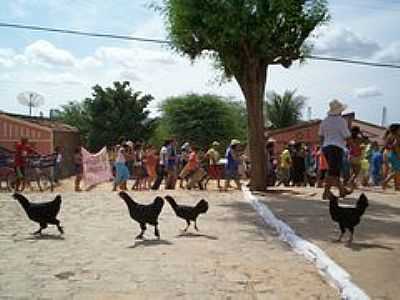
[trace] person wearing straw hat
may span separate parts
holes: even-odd
[[[220,143],[216,141],[215,140],[212,144],[211,148],[206,152],[206,156],[208,159],[208,175],[209,175],[211,179],[217,180],[218,189],[222,190],[222,187],[220,183],[221,173],[219,168],[218,167],[218,162],[220,159],[220,154],[217,150],[217,149],[220,145]]]
[[[226,180],[225,178],[224,192],[228,190],[230,184],[230,180],[234,180],[238,190],[240,190],[241,186],[239,172],[240,157],[238,148],[240,144],[240,141],[236,139],[233,139],[230,144],[230,145],[227,149],[225,157],[226,158],[225,171]]]
[[[325,180],[325,188],[323,196],[323,199],[327,199],[328,194],[330,191],[331,187],[337,187],[340,192],[340,196],[344,197],[351,192],[346,189],[340,179],[343,158],[346,148],[346,141],[351,135],[347,123],[342,116],[342,114],[347,108],[347,106],[338,100],[336,99],[329,102],[329,109],[327,117],[320,124],[319,135],[321,138],[322,150],[328,164],[327,176]]]

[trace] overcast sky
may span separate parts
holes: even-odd
[[[96,84],[107,86],[118,80],[129,80],[134,88],[153,95],[156,99],[150,106],[155,112],[158,102],[166,97],[190,92],[205,93],[214,93],[243,100],[241,93],[235,81],[221,86],[215,83],[217,75],[209,61],[201,60],[193,65],[185,59],[175,55],[168,49],[158,45],[39,32],[0,28],[0,110],[25,114],[28,110],[17,102],[16,97],[22,91],[36,91],[45,97],[45,105],[34,112],[42,111],[47,115],[50,108],[56,108],[73,100],[79,101],[91,95],[91,87]],[[289,69],[274,67],[269,70],[267,88],[280,93],[287,89],[297,89],[298,93],[308,98],[307,105],[312,107],[312,118],[321,118],[325,116],[328,103],[334,97],[348,103],[350,111],[355,111],[357,118],[380,124],[383,106],[388,107],[388,122],[400,121],[400,70],[368,67],[317,61],[308,61],[304,66],[295,65]],[[112,33],[152,38],[166,38],[163,22],[160,16],[145,5],[149,1],[136,0],[1,0],[0,5],[0,22],[19,23],[80,30]],[[331,22],[327,27],[320,30],[320,38],[316,41],[314,54],[400,64],[400,0],[331,0],[330,4]]]

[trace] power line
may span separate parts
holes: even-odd
[[[0,27],[31,30],[38,31],[51,32],[55,33],[68,34],[92,37],[125,40],[154,43],[161,44],[171,44],[171,41],[159,39],[154,39],[113,34],[103,33],[90,32],[74,30],[62,29],[47,27],[31,25],[16,24],[10,23],[6,23],[0,22]],[[400,65],[385,63],[372,62],[332,57],[326,57],[311,55],[309,55],[304,57],[306,58],[316,60],[321,60],[326,61],[346,63],[368,66],[377,67],[382,67],[389,68],[400,69]]]
[[[330,57],[326,57],[311,55],[309,55],[304,57],[311,59],[324,61],[339,62],[362,65],[376,67],[382,67],[400,69],[400,65],[399,65],[384,63],[370,62],[357,60],[338,58]]]
[[[0,22],[0,27],[4,27],[20,29],[26,29],[30,30],[50,32],[66,34],[70,34],[84,36],[103,38],[108,38],[126,40],[136,41],[143,42],[149,42],[163,44],[169,44],[170,42],[165,40],[136,37],[129,36],[125,35],[121,35],[102,33],[98,33],[81,31],[75,30],[61,29],[39,26],[31,25],[27,25],[7,23]]]

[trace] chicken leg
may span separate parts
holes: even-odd
[[[350,233],[350,237],[347,243],[348,246],[351,246],[353,240],[354,232],[354,228],[351,228],[349,229]]]
[[[196,231],[200,231],[199,230],[197,226],[197,222],[195,219],[194,223],[195,223],[194,227]]]
[[[345,228],[341,226],[340,227],[341,232],[339,237],[337,241],[337,242],[341,242],[342,239],[344,234],[345,234]]]
[[[188,232],[187,231],[190,226],[190,220],[186,220],[187,224],[187,225],[183,230],[184,232]]]
[[[138,235],[137,235],[135,239],[143,239],[143,236],[146,229],[146,225],[143,223],[140,224],[141,229],[141,233]]]
[[[42,230],[47,228],[47,224],[45,223],[41,223],[40,226],[39,230],[35,231],[33,234],[33,235],[37,235],[37,234],[41,235]]]
[[[60,224],[60,221],[56,219],[55,219],[50,223],[56,225],[58,230],[59,231],[61,235],[65,233],[64,232],[63,228]]]
[[[159,241],[160,239],[160,233],[158,228],[158,224],[156,224],[155,227],[155,235],[158,239]]]

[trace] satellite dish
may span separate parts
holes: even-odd
[[[29,114],[31,117],[32,113],[32,108],[34,108],[42,106],[44,103],[44,97],[41,95],[35,92],[32,92],[28,91],[26,92],[20,93],[17,97],[18,102],[22,105],[29,107]]]

